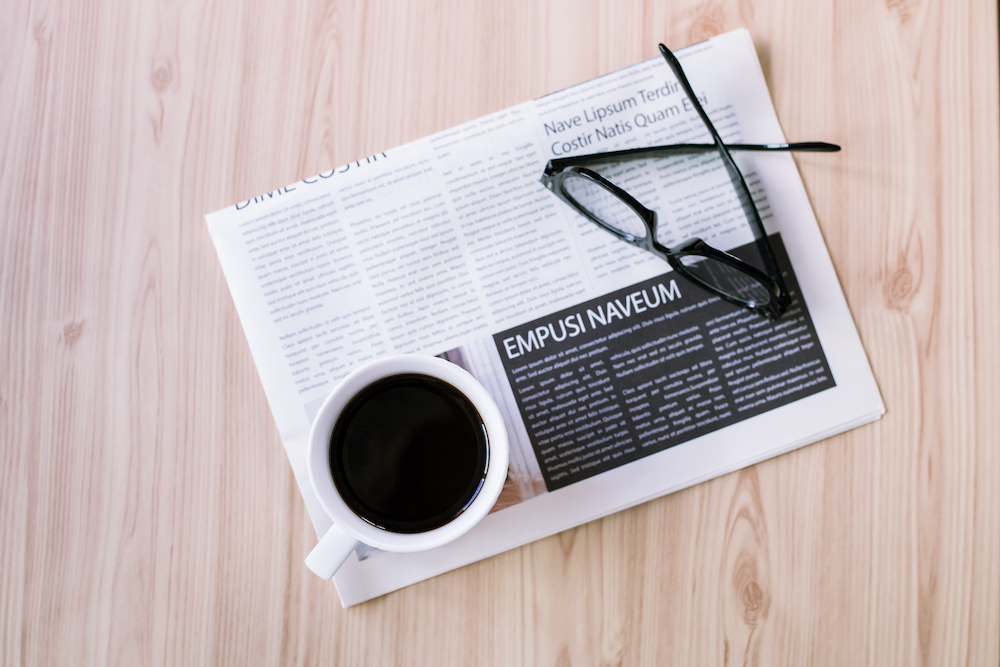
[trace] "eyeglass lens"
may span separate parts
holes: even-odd
[[[712,258],[690,255],[682,255],[679,259],[689,273],[704,283],[733,298],[746,302],[751,306],[768,304],[771,296],[770,290],[764,285],[745,273],[725,263]]]
[[[608,227],[622,235],[638,239],[644,239],[648,232],[644,222],[635,211],[617,196],[598,183],[583,175],[569,171],[562,183],[563,191],[581,208]]]

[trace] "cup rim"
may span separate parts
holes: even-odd
[[[321,505],[337,526],[362,543],[385,551],[414,552],[437,548],[454,540],[467,532],[487,515],[497,500],[506,480],[509,456],[507,435],[502,416],[495,401],[479,381],[464,369],[441,358],[420,354],[397,354],[374,359],[357,368],[340,381],[323,403],[311,426],[308,444],[308,471],[310,482]],[[429,531],[417,533],[396,533],[379,528],[365,521],[350,509],[337,490],[329,469],[329,441],[338,414],[357,393],[373,382],[386,377],[407,373],[424,374],[451,384],[468,397],[478,410],[486,428],[489,451],[488,467],[482,488],[465,510],[449,523]]]

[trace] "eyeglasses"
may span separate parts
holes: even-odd
[[[713,139],[713,144],[677,144],[591,154],[550,160],[540,181],[558,197],[591,221],[625,241],[662,258],[679,274],[720,297],[776,320],[786,311],[791,299],[749,188],[729,151],[788,151],[829,152],[840,151],[840,146],[822,142],[782,144],[725,144],[696,96],[677,59],[663,44],[659,49]],[[695,205],[703,210],[708,206],[724,218],[733,208],[740,210],[752,232],[754,241],[745,260],[711,246],[698,237],[665,240],[673,244],[669,248],[658,240],[658,214],[640,203],[633,195],[606,177],[614,178],[640,196],[656,198],[657,186],[652,186],[651,172],[676,167],[676,156],[697,156],[682,176],[668,176],[669,185],[683,193],[686,182],[723,168],[729,183],[721,181]],[[685,203],[681,194],[671,205],[684,218]],[[653,164],[659,159],[672,163],[664,167]],[[682,220],[681,229],[691,226]],[[734,194],[739,203],[731,202]]]

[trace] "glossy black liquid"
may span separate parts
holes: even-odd
[[[444,525],[459,515],[478,494],[488,467],[488,440],[482,419],[472,402],[449,384],[426,375],[404,374],[378,380],[351,399],[336,423],[330,441],[330,469],[339,493],[354,512],[373,525],[393,532],[410,533],[429,531]]]

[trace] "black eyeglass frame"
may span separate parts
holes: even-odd
[[[763,314],[769,319],[777,320],[792,302],[759,214],[748,187],[729,150],[750,151],[789,151],[832,152],[841,150],[839,146],[823,142],[810,142],[787,144],[725,144],[698,100],[677,58],[661,43],[659,49],[712,137],[713,144],[681,144],[640,148],[549,160],[540,181],[558,197],[590,220],[628,243],[652,253],[667,261],[674,270],[689,280],[728,301]],[[628,193],[586,166],[650,157],[664,156],[718,152],[734,187],[753,235],[766,273],[729,253],[714,248],[699,238],[691,238],[669,249],[656,241],[657,213],[644,206]],[[645,225],[648,234],[640,238],[607,224],[573,199],[562,185],[568,177],[583,177],[610,193],[635,212]],[[701,278],[680,260],[685,256],[700,256],[725,264],[761,284],[768,291],[769,299],[766,304],[731,294]]]

